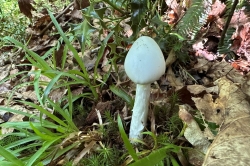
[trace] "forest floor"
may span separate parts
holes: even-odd
[[[245,164],[249,163],[250,154],[249,150],[250,94],[250,52],[249,48],[250,34],[249,6],[238,2],[236,6],[216,0],[211,4],[201,1],[202,7],[196,6],[189,1],[185,4],[175,1],[166,1],[151,10],[144,6],[136,6],[137,1],[133,1],[130,12],[123,6],[119,8],[108,1],[93,4],[83,0],[81,5],[75,1],[61,9],[54,11],[54,20],[46,9],[33,10],[40,4],[33,5],[27,0],[20,0],[19,6],[21,12],[31,19],[32,23],[26,29],[26,43],[22,43],[7,36],[3,38],[4,44],[0,49],[0,110],[1,134],[6,137],[12,133],[17,133],[28,131],[41,137],[41,142],[48,139],[44,135],[57,138],[58,126],[63,126],[65,121],[72,127],[72,133],[60,138],[62,142],[51,144],[58,150],[55,152],[49,148],[38,154],[32,164],[38,164],[40,160],[45,165],[172,165],[208,165],[212,163],[216,165],[231,165],[241,162]],[[124,69],[124,60],[135,39],[143,35],[152,37],[159,45],[166,60],[166,73],[152,85],[149,108],[148,121],[143,139],[139,141],[139,145],[133,145],[126,141],[123,129],[128,136],[129,131],[136,85],[128,78]],[[49,128],[50,132],[43,126],[21,126],[22,122],[37,122],[32,120],[32,115],[39,117],[55,124],[56,128]],[[44,145],[39,144],[35,149],[30,148],[26,155],[20,152],[14,154],[26,161],[25,155],[30,157]],[[199,20],[206,14],[205,22],[199,28]],[[10,143],[5,142],[0,145],[7,148]],[[186,26],[191,28],[187,31],[180,31]],[[201,15],[198,18],[194,17],[199,11]],[[13,110],[21,111],[28,114],[22,114]],[[66,110],[70,112],[66,115],[62,112]],[[122,123],[119,125],[118,114]],[[30,141],[34,144],[38,142],[34,140]],[[53,158],[47,157],[52,153]],[[70,116],[72,120],[64,118]],[[70,147],[73,143],[77,145]],[[147,12],[151,14],[141,14]]]

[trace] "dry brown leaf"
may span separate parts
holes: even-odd
[[[35,91],[33,90],[27,90],[29,91],[22,92],[22,98],[26,99],[30,99],[31,101],[36,102],[37,100],[37,96]]]
[[[91,141],[81,152],[77,155],[72,164],[73,166],[77,165],[82,158],[93,148],[96,143],[96,141]]]
[[[86,124],[91,124],[95,121],[97,120],[97,115],[96,110],[99,110],[102,115],[103,113],[104,115],[105,111],[109,110],[113,110],[112,109],[114,102],[115,101],[108,101],[106,102],[100,102],[96,104],[98,105],[93,106],[93,107],[91,111],[88,115],[86,119]]]
[[[205,160],[203,165],[214,165],[218,166],[223,165],[247,165],[250,161],[250,153],[249,149],[250,141],[250,105],[247,99],[247,97],[242,91],[238,85],[229,80],[225,77],[223,77],[214,83],[219,86],[219,96],[214,102],[214,100],[211,94],[207,94],[202,98],[193,98],[196,104],[196,106],[204,115],[206,120],[217,123],[221,126],[218,134],[209,149]]]
[[[82,19],[83,17],[82,16],[82,12],[76,9],[74,9],[71,13],[71,17],[74,19]]]
[[[64,48],[64,46],[65,45],[61,44],[59,49],[57,50],[55,50],[55,54],[54,55],[56,63],[56,67],[62,67],[62,60]]]
[[[175,77],[175,75],[172,70],[171,65],[168,69],[166,77],[172,87],[175,87],[177,91],[178,90],[181,89],[184,85],[184,84],[180,77]]]
[[[208,76],[212,78],[213,78],[214,81],[222,77],[226,76],[231,80],[234,82],[238,82],[238,83],[242,81],[242,77],[243,78],[241,74],[235,70],[233,68],[230,64],[224,61],[220,62],[213,63],[215,64],[208,70],[207,75]]]
[[[169,67],[170,66],[175,62],[177,58],[176,59],[175,51],[172,49],[169,54],[166,60],[166,67]]]
[[[199,73],[203,73],[208,71],[212,65],[214,63],[210,62],[204,58],[202,58],[198,57],[197,60],[198,62],[194,65],[194,69],[198,71]]]
[[[212,10],[210,11],[209,15],[213,15],[217,17],[221,16],[225,11],[226,9],[226,5],[219,0],[215,0],[215,1],[212,6]]]
[[[207,88],[201,85],[188,85],[187,87],[188,91],[189,91],[193,94],[198,95],[196,94],[200,94],[205,91],[208,93],[216,93],[217,95],[218,91],[218,86],[215,86]]]
[[[250,161],[250,150],[249,152],[250,144],[250,105],[247,99],[247,97],[238,86],[224,77],[214,83],[218,84],[220,91],[219,98],[214,102],[212,102],[212,106],[210,111],[215,112],[221,119],[221,125],[220,130],[218,134],[209,149],[203,164],[204,166],[217,165],[215,166],[234,165],[249,165]]]
[[[11,69],[11,65],[5,65],[7,66],[0,67],[0,81],[1,81],[8,76]]]
[[[213,99],[211,94],[205,94],[203,98],[198,98],[192,97],[192,99],[195,103],[195,105],[198,109],[198,110],[202,112],[206,120],[210,122],[214,122],[218,124],[221,124],[223,120],[222,117],[219,116],[219,114],[214,107]]]
[[[183,10],[184,8],[189,7],[190,2],[189,4],[187,0],[185,4],[184,2],[181,6],[180,3],[179,4],[177,0],[165,0],[166,5],[167,5],[170,10],[169,9],[167,13],[168,15],[168,19],[169,19],[168,23],[172,24],[176,23],[179,19],[180,18],[181,18],[184,13]]]
[[[199,166],[201,165],[204,159],[204,155],[202,155],[202,153],[206,153],[207,150],[210,144],[211,144],[206,137],[205,137],[198,124],[194,119],[193,116],[187,111],[191,108],[187,105],[179,105],[179,116],[182,120],[184,122],[187,124],[187,128],[185,130],[184,135],[187,140],[193,145],[195,150],[190,150],[188,151],[189,161],[192,165]]]
[[[49,98],[54,102],[60,102],[62,99],[66,94],[68,90],[67,89],[62,87],[63,88],[59,88],[52,90],[49,94]]]
[[[34,2],[33,0],[18,0],[19,10],[20,8],[21,13],[22,13],[29,18],[32,18],[32,14],[31,11],[33,10],[37,10],[30,4]]]
[[[240,57],[245,57],[249,63],[250,61],[250,52],[249,54],[250,48],[249,49],[250,39],[250,23],[245,23],[247,24],[243,25],[243,28],[240,28],[239,36],[235,37],[240,41],[240,46],[237,51],[238,54],[242,56]]]
[[[19,114],[15,114],[9,118],[8,121],[9,122],[20,122],[24,120],[22,119],[26,116]],[[31,112],[24,107],[25,106],[19,105],[14,105],[10,107],[12,108],[12,109],[21,111],[26,113],[29,112]],[[12,128],[6,127],[8,128],[2,127],[1,130],[1,134],[4,135],[10,133],[12,133],[14,130],[14,128]],[[4,136],[1,136],[0,139],[4,138]],[[5,112],[6,111],[0,110],[1,112]]]
[[[74,0],[74,9],[80,10],[85,8],[89,6],[90,5],[89,0]]]
[[[0,85],[0,96],[4,96],[7,97],[5,96],[7,93],[8,92],[11,90],[11,86],[9,81],[1,84]]]
[[[242,9],[240,10],[235,11],[231,20],[230,25],[231,26],[236,28],[241,25],[243,25],[249,22],[249,20],[250,22],[249,13],[244,11],[248,11],[246,9]]]
[[[250,161],[250,153],[249,149],[250,141],[249,135],[250,127],[249,121],[250,123],[250,116],[245,116],[247,117],[242,117],[233,121],[229,124],[223,129],[220,132],[216,137],[209,149],[206,155],[203,165],[206,166],[224,166],[245,165],[245,166],[249,165]]]
[[[0,97],[0,105],[4,105],[5,103],[5,98]]]

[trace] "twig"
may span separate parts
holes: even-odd
[[[73,6],[74,2],[71,3],[59,14],[55,17],[56,19],[60,18],[63,14],[67,12],[70,7]],[[39,35],[40,36],[42,36],[46,31],[47,30],[53,25],[53,23],[51,20],[50,23],[43,29]]]

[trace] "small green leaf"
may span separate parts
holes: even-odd
[[[41,155],[55,142],[61,138],[59,137],[55,139],[50,141],[45,141],[42,147],[30,158],[29,159],[27,164],[25,165],[28,166],[32,166]]]
[[[170,155],[170,159],[173,166],[179,166],[179,164],[178,163],[172,155]]]
[[[6,150],[6,149],[1,146],[0,147],[0,155],[4,157],[4,158],[12,163],[16,166],[24,166],[24,163],[20,160],[15,157],[11,152]]]
[[[40,130],[33,125],[32,122],[29,122],[31,127],[36,134],[37,135],[40,137],[41,137],[41,139],[46,140],[50,141],[48,140],[52,140],[56,137],[53,137],[47,134],[42,134],[44,133],[40,132]]]
[[[31,102],[21,101],[20,102],[22,103],[30,106],[37,109],[42,113],[48,116],[48,117],[52,119],[59,124],[65,127],[68,127],[68,125],[62,120],[56,116],[52,114],[48,111],[42,107]]]
[[[139,33],[139,30],[145,26],[146,26],[146,24],[144,20],[145,14],[146,16],[147,8],[147,0],[132,0],[131,3],[131,10],[132,14],[131,17],[132,25],[131,27],[134,33],[137,34],[138,31]]]
[[[56,75],[49,83],[44,91],[43,100],[44,103],[48,97],[49,94],[55,83],[57,83],[59,79],[62,75],[64,73],[60,73]]]
[[[119,131],[123,140],[125,146],[129,153],[135,161],[138,161],[138,157],[134,149],[133,148],[133,147],[128,138],[124,130],[122,122],[120,117],[118,114],[118,120],[117,118]]]
[[[159,163],[165,158],[167,154],[166,155],[167,150],[166,148],[162,148],[157,150],[156,150],[152,152],[147,156],[139,160],[134,163],[133,163],[128,166],[153,166]]]
[[[123,100],[127,101],[126,102],[129,106],[130,107],[132,108],[134,104],[134,102],[131,96],[126,93],[126,92],[119,88],[113,85],[112,85],[109,87],[112,92],[123,99]]]

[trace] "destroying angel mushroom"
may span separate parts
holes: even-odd
[[[166,69],[164,57],[162,52],[160,48],[156,42],[151,38],[146,36],[142,36],[135,41],[129,51],[126,57],[124,67],[125,71],[128,76],[133,82],[137,84],[136,87],[136,93],[130,129],[129,137],[132,142],[136,139],[142,138],[141,133],[146,125],[147,118],[150,93],[151,87],[151,83],[157,80],[164,74]]]

